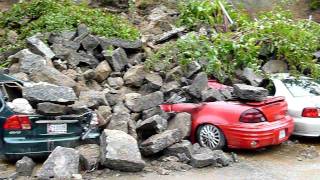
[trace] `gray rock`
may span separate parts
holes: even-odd
[[[106,94],[106,97],[108,102],[110,106],[112,106],[118,103],[118,102],[122,102],[124,98],[125,97],[121,94],[122,93],[116,90],[112,90]]]
[[[23,98],[17,98],[15,99],[11,102],[7,102],[7,104],[11,109],[12,110],[17,113],[28,114],[34,114],[35,112],[35,111],[31,105],[30,105],[29,101]]]
[[[318,51],[313,54],[316,59],[320,60],[320,51]]]
[[[158,90],[162,87],[163,83],[162,77],[159,74],[155,73],[148,73],[145,77],[145,79],[148,85],[148,87],[152,88],[150,89]]]
[[[83,74],[82,74],[85,79],[87,80],[91,80],[95,78],[96,76],[95,71],[91,69],[86,70]]]
[[[104,125],[108,124],[111,118],[112,114],[112,108],[109,106],[99,106],[97,110],[97,114],[98,114],[102,122],[103,123],[99,123],[100,127],[102,125]]]
[[[180,66],[177,66],[173,68],[168,72],[166,74],[165,82],[176,81],[177,81],[181,78],[183,74],[182,69]]]
[[[171,93],[172,92],[177,92],[181,90],[180,84],[176,81],[170,81],[172,82],[164,83],[160,90],[164,93],[167,94]]]
[[[203,102],[208,102],[221,101],[225,100],[224,96],[221,94],[219,90],[214,89],[210,88],[210,89],[205,90],[201,92],[201,98]]]
[[[233,88],[231,87],[232,88],[228,88],[219,90],[222,95],[224,96],[225,100],[229,100],[233,99]]]
[[[181,142],[177,143],[174,144],[166,148],[165,153],[168,155],[174,156],[178,157],[182,155],[180,154],[185,154],[190,160],[193,152],[193,148],[191,142],[187,140],[182,140]]]
[[[50,34],[48,38],[48,42],[51,44],[56,44],[54,43],[60,44],[64,41],[66,40],[70,41],[71,40],[75,37],[75,32],[73,31],[64,31],[60,33],[53,32],[51,33]]]
[[[207,76],[204,72],[200,72],[202,73],[197,74],[191,85],[187,88],[188,93],[189,93],[193,96],[197,98],[201,98],[201,92],[207,90],[208,86],[208,80]]]
[[[140,146],[141,153],[146,156],[151,155],[157,153],[174,144],[182,140],[180,130],[176,129],[173,130],[168,130],[160,134],[157,134],[150,137],[146,140],[141,143]]]
[[[139,87],[143,84],[145,77],[146,72],[144,70],[144,66],[142,65],[137,65],[132,67],[125,73],[123,78],[126,85],[132,86]]]
[[[71,179],[72,175],[74,174],[78,174],[79,172],[79,162],[80,156],[78,152],[75,149],[62,147],[58,146],[54,150],[49,156],[47,160],[43,163],[42,167],[38,170],[36,175],[38,179],[48,179],[52,178],[59,179]]]
[[[215,150],[213,151],[212,152],[212,153],[214,157],[214,159],[216,162],[217,163],[223,166],[223,167],[228,166],[229,166],[232,162],[233,161],[231,157],[230,157],[225,153],[221,150]]]
[[[34,36],[33,36],[26,39],[27,45],[30,50],[35,53],[45,57],[45,58],[52,59],[55,55],[53,51],[43,42],[41,40]]]
[[[47,66],[47,61],[42,57],[31,52],[27,49],[25,49],[20,51],[14,55],[10,56],[9,59],[12,62],[18,62],[19,64],[19,66],[18,67],[20,72],[25,72],[23,73],[29,74],[34,71],[37,71],[41,69],[45,66]]]
[[[141,122],[137,124],[136,130],[138,134],[139,134],[145,139],[157,133],[160,133],[167,129],[168,124],[166,119],[165,119],[159,115],[156,115],[149,118],[144,120],[145,121],[139,121]]]
[[[136,65],[141,64],[141,63],[145,57],[145,54],[143,53],[139,53],[135,54],[131,56],[130,56],[129,60],[129,64],[134,65],[132,66]]]
[[[236,84],[232,87],[234,87],[234,94],[241,99],[245,100],[254,101],[262,101],[266,99],[268,95],[268,90],[261,87],[256,87],[243,84]]]
[[[68,109],[67,110],[67,106],[63,105],[56,104],[48,102],[45,102],[37,104],[37,111],[39,114],[48,115],[62,115],[66,113]]]
[[[262,82],[263,78],[255,73],[253,69],[249,68],[244,68],[244,70],[242,71],[237,71],[236,73],[239,79],[244,80],[242,81],[248,82],[253,86],[257,86]]]
[[[184,75],[188,78],[192,77],[193,75],[197,73],[201,70],[201,66],[198,62],[194,61],[192,61],[192,62],[188,64],[186,69],[184,70],[183,71]]]
[[[77,100],[76,94],[75,93],[72,88],[63,86],[59,86],[46,83],[36,83],[31,85],[23,87],[23,97],[28,100],[32,102],[51,102],[61,104],[71,104]]]
[[[89,29],[88,28],[85,24],[79,24],[77,28],[77,30],[76,35],[79,36],[83,35],[84,33],[86,35],[90,33]]]
[[[176,93],[173,93],[172,96],[169,97],[169,99],[167,99],[165,103],[169,104],[173,104],[184,103],[187,101],[187,98],[180,95]]]
[[[116,89],[120,89],[124,84],[124,80],[120,77],[109,77],[107,80],[108,83],[110,87]]]
[[[165,42],[176,36],[180,33],[181,33],[187,29],[184,27],[179,27],[181,28],[176,28],[170,31],[163,34],[157,39],[153,42],[156,44],[164,43]]]
[[[95,37],[95,36],[88,34],[90,35],[88,35],[80,41],[80,42],[83,47],[87,52],[92,53],[95,48],[97,48],[97,47],[100,43],[98,39],[98,38]]]
[[[100,162],[100,146],[96,144],[86,144],[76,147],[76,150],[79,152],[80,156],[80,163],[82,167],[82,169],[90,171],[92,170],[96,170],[97,169]]]
[[[90,90],[88,91],[81,91],[80,93],[79,100],[80,102],[84,102],[88,107],[92,107],[92,108],[105,105],[108,105],[108,102],[105,96],[105,93],[101,91]]]
[[[123,112],[117,112],[112,114],[112,117],[107,127],[107,129],[114,130],[118,130],[122,131],[126,133],[128,133],[128,123],[131,119],[131,117],[129,113]]]
[[[100,63],[99,62],[94,56],[84,53],[81,53],[74,52],[70,53],[67,59],[68,64],[72,66],[73,67],[77,67],[79,65],[85,65],[90,67],[93,68],[98,67],[96,66]]]
[[[17,73],[11,74],[11,76],[19,80],[27,82],[27,81],[31,81],[30,80],[27,74],[22,72]]]
[[[262,69],[264,72],[272,74],[273,73],[287,73],[288,71],[288,65],[285,61],[281,60],[272,60],[270,61],[269,61],[265,64],[263,65]]]
[[[145,163],[142,159],[138,146],[137,141],[131,136],[121,131],[115,130],[104,130],[100,138],[100,143],[101,161],[102,165],[112,169],[123,171],[135,172],[140,171],[145,167]]]
[[[65,47],[63,44],[53,44],[51,47],[52,50],[55,54],[55,58],[58,59],[66,60],[71,53],[76,51],[76,50]],[[76,44],[74,45],[78,47],[77,48],[81,47],[76,45],[79,45],[77,44]]]
[[[183,112],[184,113],[180,113],[176,114],[174,118],[170,120],[169,119],[168,125],[168,129],[179,129],[181,133],[182,138],[188,138],[190,136],[191,130],[191,115],[189,113]]]
[[[76,82],[71,78],[65,75],[53,67],[46,66],[39,69],[37,71],[33,71],[30,75],[30,79],[35,82],[45,82],[53,84],[60,86],[74,87],[76,86]]]
[[[145,120],[156,115],[160,115],[163,118],[167,120],[169,117],[169,115],[165,112],[162,110],[160,106],[156,106],[156,107],[151,108],[143,111],[142,114],[142,120]]]
[[[109,77],[109,76],[112,71],[112,70],[110,66],[107,61],[103,61],[96,67],[95,71],[96,75],[96,80],[101,83],[102,82]]]
[[[195,168],[201,168],[209,166],[214,164],[215,163],[217,162],[215,161],[213,156],[212,153],[202,153],[200,154],[193,154],[190,161],[190,165]]]
[[[17,172],[19,176],[31,176],[34,168],[36,164],[34,162],[31,158],[24,156],[24,157],[16,162],[16,172]]]
[[[130,93],[125,95],[125,104],[128,108],[134,112],[140,112],[157,106],[163,103],[163,93],[159,91],[143,96],[141,94],[135,93]]]
[[[115,105],[113,107],[113,112],[116,113],[120,113],[124,112],[128,113],[132,112],[124,105],[125,104],[121,101],[119,102]]]
[[[126,52],[121,48],[117,48],[119,49],[114,50],[112,54],[112,58],[108,60],[109,62],[109,63],[114,71],[120,72],[120,71],[124,70],[125,66],[127,66],[128,62],[128,58]]]
[[[131,49],[140,49],[142,47],[142,43],[141,40],[131,41],[119,39],[108,39],[101,37],[99,39],[102,47],[107,47],[111,45],[117,47],[130,50]]]

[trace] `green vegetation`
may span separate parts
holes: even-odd
[[[15,45],[10,45],[6,39],[6,35],[0,36],[0,45],[5,48],[0,49],[0,52],[16,46],[20,46],[24,39],[29,36],[39,32],[50,32],[66,30],[73,30],[80,23],[86,24],[92,32],[98,35],[109,37],[116,37],[133,40],[139,38],[139,32],[127,21],[115,15],[110,14],[98,9],[93,9],[84,4],[78,5],[74,4],[71,0],[32,0],[31,2],[25,1],[25,2],[14,5],[10,11],[0,14],[0,28],[4,29],[6,33],[10,30],[15,30],[19,36],[19,42]]]
[[[209,37],[205,36],[190,35],[185,39],[180,39],[175,43],[171,43],[164,47],[158,52],[148,59],[148,65],[151,67],[159,62],[165,62],[164,64],[171,64],[176,63],[183,66],[192,61],[206,60],[209,64],[206,68],[207,73],[223,81],[227,76],[232,77],[236,69],[250,67],[260,73],[261,66],[268,60],[276,59],[286,61],[288,64],[292,73],[297,75],[303,73],[315,77],[320,77],[320,68],[313,56],[314,52],[320,49],[320,25],[316,22],[305,20],[293,20],[290,12],[279,9],[271,12],[266,12],[258,16],[257,20],[246,20],[247,16],[240,13],[237,15],[241,21],[237,21],[237,29],[231,32],[219,32]],[[180,19],[180,24],[185,25],[192,29],[199,23],[204,22],[215,28],[215,24],[220,22],[216,18],[215,13],[208,13],[204,9],[212,9],[212,4],[206,1],[202,1],[190,0],[189,2],[193,3],[197,2],[196,7],[192,7],[187,3],[183,9]],[[195,8],[205,12],[205,16],[199,15],[199,11],[194,11]],[[189,17],[189,21],[185,12],[190,12]]]
[[[320,0],[311,0],[310,4],[310,8],[311,10],[315,10],[320,9]]]

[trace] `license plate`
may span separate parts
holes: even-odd
[[[47,130],[48,134],[62,134],[67,133],[67,124],[48,124],[47,126]]]
[[[279,133],[279,139],[282,139],[286,137],[286,131],[284,130],[280,130]]]

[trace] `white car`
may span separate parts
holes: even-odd
[[[284,96],[288,104],[288,113],[294,120],[295,124],[294,135],[316,137],[320,137],[320,84],[310,78],[306,77],[293,77],[286,73],[272,75],[271,80],[266,88],[270,90],[270,95],[277,96]]]

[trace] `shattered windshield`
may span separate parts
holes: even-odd
[[[294,97],[313,96],[319,96],[320,94],[320,84],[319,84],[315,82],[310,79],[284,79],[282,81],[287,88]]]

